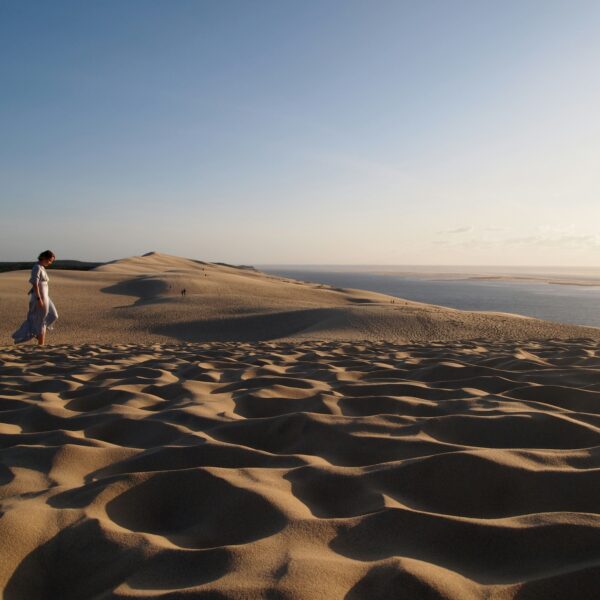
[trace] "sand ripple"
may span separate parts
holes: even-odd
[[[588,340],[515,343],[481,341],[399,345],[367,342],[231,343],[0,348],[0,577],[6,599],[148,598],[283,599],[548,599],[600,598],[600,346]]]

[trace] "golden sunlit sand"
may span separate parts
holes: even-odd
[[[600,592],[600,354],[598,330],[505,315],[457,311],[356,290],[341,290],[272,277],[250,270],[155,254],[119,261],[90,272],[50,272],[50,292],[61,315],[47,347],[5,345],[0,348],[0,578],[6,599],[150,598],[383,600],[388,598],[474,600],[595,598]],[[3,344],[24,317],[27,272],[0,274]]]
[[[514,339],[586,337],[600,339],[600,329],[561,324],[507,314],[463,311],[403,300],[382,294],[360,290],[351,290],[271,276],[251,269],[202,262],[156,253],[120,260],[89,271],[61,271],[49,269],[51,295],[60,315],[55,330],[48,335],[49,343],[130,343],[226,341],[249,341],[282,339],[415,341],[471,339],[475,337],[490,339]],[[0,273],[0,299],[4,316],[0,324],[0,344],[11,344],[11,334],[23,320],[27,311],[28,271]]]

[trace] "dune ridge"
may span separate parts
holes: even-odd
[[[60,316],[55,329],[48,338],[51,343],[139,343],[144,344],[182,342],[288,340],[381,340],[397,342],[483,338],[501,340],[587,337],[600,340],[600,329],[555,323],[509,314],[463,311],[411,301],[363,290],[343,289],[325,285],[272,276],[247,267],[236,267],[219,263],[210,263],[153,252],[145,255],[118,260],[87,271],[50,271],[50,292]],[[0,299],[4,317],[0,323],[0,344],[11,343],[11,335],[23,320],[27,311],[28,271],[0,272]]]
[[[130,344],[0,348],[0,574],[5,598],[201,598],[346,599],[429,598],[453,600],[594,598],[600,594],[600,347],[595,339],[514,342],[481,340],[403,344],[362,341],[227,342],[141,345]]]

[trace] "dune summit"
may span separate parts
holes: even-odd
[[[363,290],[342,289],[268,275],[249,268],[204,262],[152,252],[145,255],[115,261],[88,271],[49,271],[52,296],[59,311],[60,320],[48,339],[49,343],[142,343],[273,340],[277,339],[422,341],[482,338],[493,339],[519,339],[584,337],[600,339],[600,329],[558,324],[514,315],[463,311],[409,301]],[[12,342],[10,336],[24,317],[27,305],[28,271],[0,273],[0,299],[3,309],[3,318],[0,324],[0,344]]]

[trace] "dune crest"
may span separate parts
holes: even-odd
[[[600,329],[560,324],[509,314],[462,311],[410,301],[364,290],[345,289],[268,275],[247,267],[205,262],[153,252],[144,255],[118,260],[87,271],[50,271],[52,297],[59,311],[60,319],[49,340],[54,343],[163,343],[176,342],[289,340],[384,340],[398,342],[431,340],[568,338],[581,337],[600,339]],[[5,318],[0,323],[0,343],[11,343],[10,334],[18,327],[27,310],[28,273],[24,270],[0,274],[0,300]]]
[[[199,261],[152,251],[139,256],[135,256],[116,260],[99,266],[92,270],[99,272],[111,272],[129,274],[137,274],[158,273],[167,272],[173,270],[195,270],[205,264]]]

